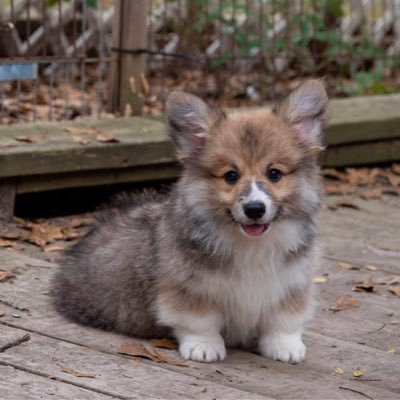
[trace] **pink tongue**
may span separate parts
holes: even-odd
[[[252,224],[250,225],[242,225],[243,228],[246,233],[250,236],[258,236],[262,234],[263,233],[265,229],[265,225],[263,224]]]

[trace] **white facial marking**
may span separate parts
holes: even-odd
[[[269,195],[258,187],[256,182],[252,180],[251,185],[251,190],[249,195],[243,198],[243,204],[254,202],[260,202],[264,204],[266,211],[264,217],[261,219],[267,222],[273,217],[273,213],[275,212],[272,199]]]

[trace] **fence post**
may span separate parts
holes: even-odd
[[[134,54],[118,51],[118,49],[123,49],[127,50],[147,48],[147,29],[148,7],[148,0],[116,0],[113,25],[112,42],[114,50],[112,55],[111,70],[109,81],[109,108],[110,112],[118,112],[124,115],[140,115],[142,111],[143,101],[143,81],[145,70],[146,54]]]

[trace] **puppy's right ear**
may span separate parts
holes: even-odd
[[[167,97],[166,108],[166,116],[168,132],[178,149],[178,155],[182,158],[186,158],[196,150],[202,147],[209,132],[212,122],[212,113],[207,104],[197,97],[193,95],[183,92],[177,91],[172,93]]]

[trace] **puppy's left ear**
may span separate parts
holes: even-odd
[[[180,158],[186,158],[191,155],[194,151],[202,147],[209,133],[212,123],[212,113],[207,104],[203,102],[199,97],[183,92],[177,91],[172,93],[167,97],[166,108],[166,120],[169,134],[177,147]]]
[[[297,132],[302,141],[312,146],[320,146],[322,133],[326,125],[328,98],[324,85],[321,80],[311,79],[305,82],[298,87],[276,108],[275,113],[286,121],[297,130]]]

